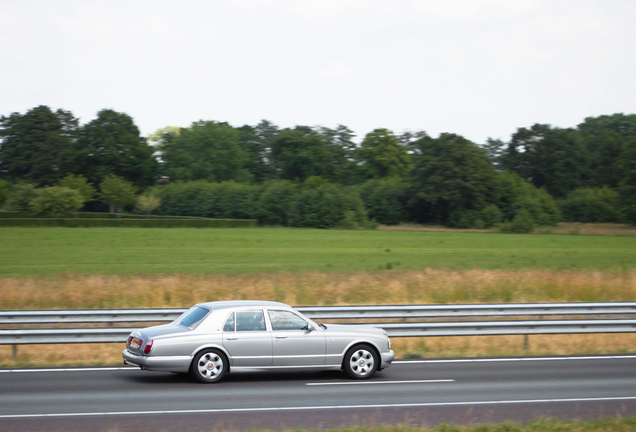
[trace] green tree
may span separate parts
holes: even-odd
[[[137,188],[131,183],[120,177],[118,177],[112,174],[107,174],[100,185],[100,198],[111,207],[111,212],[116,211],[117,213],[117,218],[121,218],[121,212],[124,206],[135,203],[137,198],[136,195]]]
[[[161,205],[161,199],[153,194],[143,195],[139,196],[136,203],[136,207],[145,213],[147,218],[151,212],[157,208]]]
[[[182,128],[173,126],[167,126],[157,130],[152,134],[148,135],[148,140],[149,144],[159,148],[168,141],[171,140],[166,137],[178,136]]]
[[[274,162],[271,158],[271,150],[270,143],[280,132],[279,128],[274,124],[266,120],[262,120],[258,125],[252,126],[247,125],[237,128],[240,133],[239,145],[241,149],[246,155],[245,168],[249,173],[255,182],[259,183],[276,178],[276,169]]]
[[[525,209],[521,209],[515,216],[512,222],[503,224],[500,228],[501,232],[510,233],[530,233],[534,231],[535,225],[534,220],[530,212]]]
[[[566,199],[559,202],[562,217],[564,221],[573,222],[598,223],[606,223],[617,222],[619,218],[619,193],[616,191],[607,187],[601,188],[579,188],[569,193]]]
[[[47,106],[38,106],[28,111],[24,114],[13,113],[8,117],[0,116],[0,176],[12,182],[22,181],[31,182],[37,185],[51,185],[57,182],[70,167],[66,162],[66,158],[75,138],[78,121],[70,112],[62,110],[53,111]]]
[[[408,174],[412,167],[410,158],[407,152],[408,148],[401,143],[399,138],[387,129],[376,129],[366,135],[355,155],[357,160],[360,164],[359,168],[362,174],[365,179],[377,179],[391,177],[402,177]]]
[[[316,132],[308,127],[298,126],[293,130],[287,129],[279,134],[271,143],[271,155],[279,174],[279,178],[283,179],[303,181],[312,176],[319,176],[331,181],[337,180],[336,166],[333,162],[334,156],[327,142]]]
[[[13,186],[9,199],[8,206],[10,209],[15,211],[30,212],[30,203],[37,195],[36,185],[32,183],[23,182],[19,182]]]
[[[140,186],[148,186],[154,184],[158,173],[158,163],[153,155],[156,149],[148,145],[147,141],[140,136],[139,130],[129,115],[108,109],[99,111],[96,118],[80,128],[78,139],[69,157],[69,164],[73,173],[83,175],[89,179],[91,183],[98,184],[110,174],[121,177]]]
[[[460,215],[464,212],[478,212],[491,203],[495,202],[497,195],[497,185],[495,171],[485,151],[474,143],[456,134],[443,133],[436,139],[426,136],[417,141],[413,145],[415,153],[412,157],[415,165],[410,177],[412,188],[410,204],[415,219],[420,222],[430,222],[453,223],[457,221],[477,220],[478,217]]]
[[[482,145],[493,165],[497,170],[501,170],[501,159],[505,149],[506,144],[502,140],[490,138],[487,138],[486,143]]]
[[[560,213],[557,205],[553,197],[544,189],[537,188],[531,183],[521,178],[518,174],[509,172],[504,172],[497,175],[496,179],[497,183],[497,205],[501,210],[503,214],[503,219],[511,222],[522,209],[530,213],[534,222],[541,226],[555,226],[560,220]]]
[[[514,172],[531,182],[537,187],[543,187],[552,195],[556,197],[565,197],[568,192],[584,185],[588,171],[588,162],[587,151],[580,135],[576,130],[555,128],[545,124],[535,124],[530,129],[520,128],[514,133],[508,146],[501,158],[502,168]]]
[[[614,114],[595,117],[588,117],[576,127],[582,136],[589,155],[589,178],[587,184],[593,187],[606,186],[617,189],[622,180],[622,171],[620,167],[620,157],[624,143],[630,139],[636,137],[636,114],[625,115],[621,114]]]
[[[172,181],[177,180],[187,181],[198,180],[205,180],[217,182],[240,179],[243,174],[243,168],[246,156],[239,146],[240,132],[225,123],[220,123],[212,121],[199,121],[194,123],[188,128],[182,128],[178,135],[173,134],[161,147],[162,153],[161,157],[165,164],[164,171]]]
[[[75,210],[83,205],[83,198],[78,191],[64,187],[56,186],[51,187],[47,187],[37,190],[37,196],[29,203],[30,211],[34,216],[54,216],[61,217]]]
[[[357,147],[353,140],[355,134],[347,127],[343,125],[339,125],[334,129],[323,127],[319,127],[315,128],[316,132],[320,135],[327,146],[331,154],[331,158],[334,169],[334,181],[340,184],[349,185],[356,183],[358,180],[358,171],[355,159],[355,154]]]
[[[622,179],[619,187],[621,211],[626,222],[636,226],[636,138],[632,138],[624,143],[620,158],[620,166],[622,173]]]
[[[8,186],[8,183],[5,181],[0,179],[0,208],[1,208],[5,205],[8,200],[10,194]]]
[[[59,186],[68,188],[74,190],[78,191],[82,199],[82,203],[81,207],[87,202],[92,200],[96,193],[95,189],[87,180],[84,176],[80,175],[77,176],[72,174],[70,174],[65,177],[58,182]],[[79,217],[77,211],[79,208],[75,210],[75,217]]]

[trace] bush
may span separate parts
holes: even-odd
[[[183,183],[175,183],[154,188],[149,192],[161,198],[161,206],[154,212],[161,215],[172,215],[217,218],[226,218],[249,219],[255,218],[258,199],[262,190],[262,186],[255,186],[233,182],[211,183],[205,180]]]
[[[0,218],[0,226],[13,227],[80,227],[84,228],[113,227],[154,228],[244,228],[256,226],[256,220],[211,219],[144,219],[140,218],[122,219],[111,218],[105,219],[95,219],[67,218],[63,219],[45,218],[15,219],[9,218]]]
[[[78,191],[64,187],[54,186],[37,190],[37,195],[29,204],[31,212],[34,216],[42,215],[47,216],[56,216],[60,217],[81,207],[84,203],[84,199]]]
[[[86,219],[104,219],[117,218],[117,215],[113,213],[91,212],[78,212],[77,214],[79,218]],[[25,218],[33,218],[30,212],[0,211],[0,218],[10,218],[14,219]],[[163,219],[207,219],[188,216],[179,216],[149,215],[148,218]],[[122,213],[120,218],[129,218],[142,219],[147,217],[144,215],[136,214]],[[66,218],[74,217],[73,213],[69,213],[62,216]],[[47,218],[51,216],[39,216],[39,218]]]
[[[142,195],[137,198],[136,208],[144,212],[147,216],[161,204],[161,199],[152,194],[147,195]]]
[[[344,218],[345,212],[343,200],[341,195],[335,186],[306,190],[299,195],[291,205],[288,216],[288,221],[290,226],[297,227],[327,228],[336,227]]]
[[[409,220],[407,205],[409,197],[408,190],[408,185],[398,180],[389,179],[383,180],[370,180],[358,187],[359,194],[368,212],[368,217],[373,220],[385,225],[395,225]]]
[[[13,186],[8,202],[8,206],[11,210],[25,212],[31,212],[30,203],[37,195],[36,185],[31,183],[19,182]]]
[[[503,218],[503,214],[499,208],[495,205],[490,204],[481,211],[481,219],[483,222],[485,228],[491,228],[499,225]]]
[[[516,215],[511,223],[506,223],[501,225],[500,231],[506,233],[530,233],[534,231],[535,224],[531,214],[525,209],[521,209]]]
[[[580,188],[570,192],[566,198],[559,203],[563,220],[569,222],[600,223],[607,223],[616,222],[620,219],[619,212],[619,193],[606,187],[602,188]]]
[[[479,229],[484,227],[485,224],[481,218],[481,212],[476,210],[457,209],[449,212],[448,219],[446,225],[451,226],[449,227],[464,229],[475,228]]]
[[[100,184],[100,197],[103,202],[116,209],[119,215],[124,207],[136,201],[136,193],[137,189],[133,183],[129,182],[122,178],[109,173]]]
[[[540,226],[554,226],[559,222],[561,217],[559,209],[554,199],[548,192],[543,189],[538,189],[515,173],[505,172],[498,175],[497,179],[499,188],[499,196],[497,205],[503,214],[503,219],[509,221],[513,221],[517,214],[523,210],[529,213],[534,221]]]
[[[4,205],[7,201],[10,194],[9,191],[8,187],[8,183],[3,180],[0,179],[0,208],[4,206]]]
[[[329,228],[340,226],[349,228],[368,227],[369,223],[363,203],[355,188],[344,188],[331,184],[318,184],[310,181],[292,203],[288,215],[288,222],[290,226],[298,227]]]
[[[283,180],[266,184],[261,194],[254,210],[254,215],[261,225],[273,225],[288,226],[288,215],[292,202],[294,202],[301,190],[299,186],[288,180]]]

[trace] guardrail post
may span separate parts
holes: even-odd
[[[524,351],[529,351],[529,336],[530,335],[526,334],[524,336]]]
[[[12,345],[12,356],[14,361],[17,361],[18,355],[17,345],[13,344],[15,345]]]

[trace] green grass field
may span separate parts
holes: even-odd
[[[559,270],[586,269],[621,271],[636,268],[636,240],[632,237],[542,235],[522,235],[434,232],[324,230],[273,228],[223,229],[48,228],[0,228],[0,275],[9,276],[68,273],[97,274],[164,273],[216,273],[233,274],[257,272],[302,271],[342,272],[347,271],[374,271],[390,269],[446,268],[525,269],[539,268]]]

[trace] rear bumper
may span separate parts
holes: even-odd
[[[126,349],[122,353],[124,363],[132,366],[139,367],[146,370],[187,373],[189,369],[192,359],[190,356],[149,356],[137,355]]]
[[[381,369],[385,369],[389,367],[390,367],[391,364],[395,357],[395,355],[394,351],[390,350],[386,352],[381,353]]]

